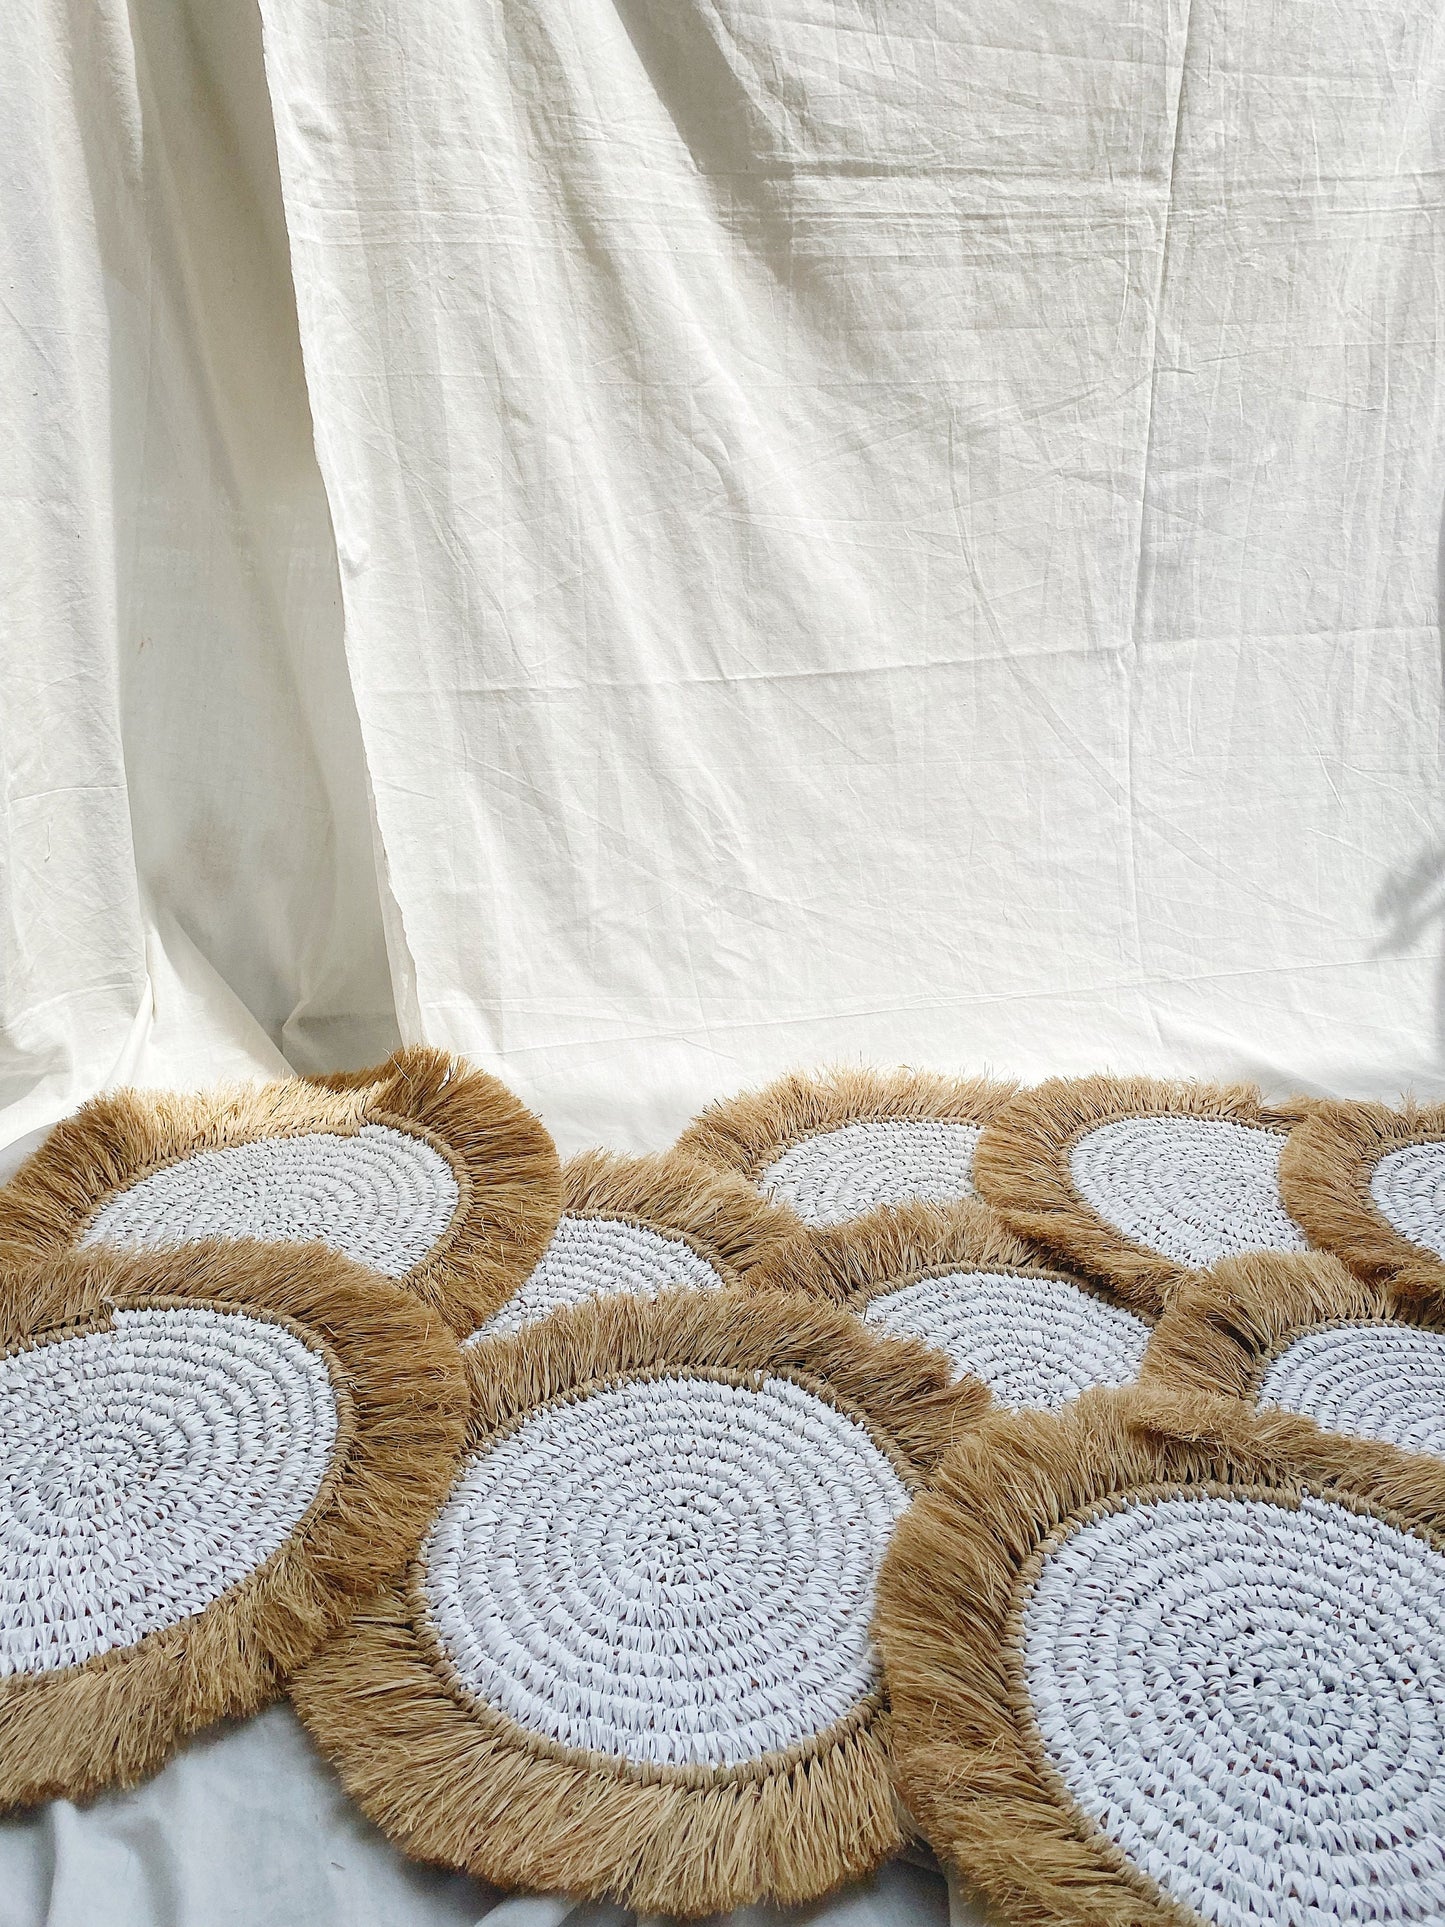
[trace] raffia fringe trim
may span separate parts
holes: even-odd
[[[722,1172],[678,1151],[640,1157],[624,1157],[598,1150],[576,1156],[563,1167],[561,1209],[565,1216],[618,1219],[686,1242],[730,1284],[737,1284],[797,1233],[799,1223],[791,1210],[765,1200],[734,1174]]]
[[[1330,1253],[1300,1254],[1259,1253],[1228,1260],[1177,1293],[1155,1327],[1141,1370],[1141,1381],[1164,1391],[1230,1397],[1253,1403],[1270,1362],[1305,1332],[1329,1325],[1397,1323],[1445,1331],[1445,1282],[1427,1292],[1359,1278]]]
[[[1393,1281],[1403,1293],[1430,1296],[1445,1280],[1445,1261],[1399,1232],[1380,1212],[1369,1192],[1375,1170],[1384,1156],[1409,1144],[1445,1141],[1445,1105],[1422,1106],[1409,1102],[1398,1111],[1381,1104],[1319,1101],[1291,1135],[1280,1161],[1280,1186],[1286,1207],[1315,1244],[1333,1252],[1364,1276]]]
[[[1076,1140],[1109,1123],[1141,1115],[1185,1115],[1218,1119],[1287,1134],[1305,1113],[1301,1105],[1268,1106],[1254,1084],[1212,1085],[1184,1080],[1096,1077],[1052,1079],[1019,1094],[987,1125],[974,1155],[976,1189],[1014,1232],[1111,1287],[1132,1310],[1157,1312],[1172,1289],[1195,1272],[1134,1241],[1102,1219],[1073,1183],[1068,1154]]]
[[[77,1667],[0,1681],[0,1804],[11,1806],[52,1798],[82,1799],[104,1786],[129,1784],[156,1770],[184,1736],[222,1717],[249,1713],[276,1695],[287,1678],[348,1615],[357,1599],[403,1563],[453,1476],[463,1436],[464,1389],[456,1340],[438,1317],[408,1293],[320,1247],[280,1248],[236,1242],[133,1257],[97,1251],[0,1266],[0,1351],[14,1351],[45,1335],[106,1328],[117,1308],[203,1306],[277,1319],[334,1363],[340,1422],[332,1466],[306,1513],[278,1552],[201,1612]]]
[[[874,1120],[934,1120],[985,1125],[1017,1090],[1016,1082],[951,1076],[911,1069],[886,1072],[839,1066],[814,1073],[792,1073],[759,1090],[727,1098],[703,1111],[678,1138],[677,1150],[754,1183],[766,1167],[797,1143],[855,1122]]]
[[[929,1278],[970,1271],[1013,1273],[1059,1279],[1110,1304],[1119,1300],[1109,1288],[1052,1266],[1036,1249],[1007,1229],[989,1207],[971,1202],[954,1205],[913,1204],[881,1209],[846,1224],[800,1235],[768,1254],[750,1275],[749,1284],[758,1290],[791,1290],[825,1297],[861,1314],[873,1300]]]
[[[122,1091],[97,1097],[53,1131],[0,1194],[0,1239],[39,1254],[74,1248],[98,1209],[111,1197],[166,1165],[196,1153],[273,1137],[321,1131],[354,1132],[371,1123],[421,1137],[448,1160],[457,1181],[458,1203],[444,1235],[400,1282],[440,1313],[460,1336],[470,1332],[505,1301],[534,1267],[557,1221],[561,1179],[555,1147],[543,1126],[498,1081],[439,1051],[413,1047],[370,1070],[321,1079],[233,1086],[197,1093]]]
[[[736,1769],[646,1768],[560,1748],[489,1709],[458,1698],[418,1622],[414,1577],[372,1600],[308,1667],[292,1689],[300,1714],[365,1811],[409,1852],[499,1884],[617,1899],[640,1911],[697,1916],[768,1898],[795,1905],[867,1871],[896,1849],[904,1836],[890,1778],[887,1713],[874,1703],[803,1749]],[[792,1375],[859,1418],[912,1486],[920,1482],[946,1445],[976,1423],[988,1397],[981,1386],[949,1387],[945,1366],[919,1343],[878,1340],[837,1308],[799,1296],[674,1292],[647,1303],[623,1296],[574,1307],[514,1336],[479,1342],[464,1358],[472,1402],[467,1448],[479,1450],[546,1405],[631,1376],[689,1370],[743,1382],[773,1374]]]
[[[931,1844],[1011,1927],[1180,1927],[1196,1917],[1160,1894],[1074,1804],[1043,1754],[1021,1676],[1017,1617],[1031,1561],[1059,1530],[1125,1496],[1261,1488],[1287,1506],[1309,1494],[1375,1512],[1445,1551],[1445,1464],[1324,1433],[1307,1420],[1273,1412],[1252,1418],[1237,1401],[1132,1389],[1087,1393],[1062,1417],[993,1413],[947,1459],[896,1530],[880,1581],[875,1623],[893,1706],[893,1738],[900,1793]]]

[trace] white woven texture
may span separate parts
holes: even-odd
[[[448,1161],[423,1140],[388,1126],[368,1125],[351,1135],[322,1132],[272,1138],[194,1154],[155,1172],[108,1201],[96,1215],[80,1242],[132,1249],[167,1247],[208,1238],[302,1242],[317,1241],[383,1275],[398,1278],[426,1256],[448,1227],[458,1202],[457,1181]]]
[[[527,1728],[569,1746],[643,1764],[736,1765],[805,1740],[847,1714],[879,1679],[869,1628],[877,1566],[908,1495],[892,1467],[860,1425],[786,1378],[769,1378],[756,1390],[698,1376],[632,1380],[544,1410],[467,1466],[425,1543],[425,1596],[435,1632],[464,1689]]]
[[[281,1546],[314,1499],[330,1462],[337,1431],[337,1403],[324,1361],[289,1331],[269,1321],[197,1308],[119,1311],[112,1330],[65,1338],[0,1360],[0,1675],[45,1673],[126,1646],[213,1603]]]
[[[649,1299],[670,1288],[719,1289],[723,1284],[723,1276],[682,1240],[623,1220],[563,1215],[543,1257],[516,1294],[466,1342],[513,1333],[566,1306],[619,1292]]]
[[[1278,1133],[1225,1120],[1181,1115],[1151,1115],[1114,1121],[1079,1138],[1069,1154],[1074,1186],[1102,1218],[1129,1237],[1179,1264],[1201,1269],[1231,1255],[1257,1249],[1306,1250],[1306,1240],[1282,1207],[1277,1172],[1284,1140]]]
[[[1140,1319],[1085,1292],[1065,1280],[1018,1273],[960,1272],[919,1282],[869,1301],[864,1321],[891,1335],[917,1337],[947,1356],[956,1376],[970,1373],[984,1380],[999,1403],[1016,1408],[1057,1410],[1090,1386],[1121,1386],[1136,1376],[1150,1333]]]
[[[1308,1331],[1285,1348],[1268,1366],[1260,1385],[1259,1403],[1307,1415],[1330,1431],[1386,1442],[1404,1449],[1445,1457],[1445,1334],[1400,1324],[1354,1323]]]
[[[1025,1677],[1042,1742],[1078,1805],[1164,1893],[1222,1927],[1321,1927],[1338,1921],[1437,1922],[1445,1917],[1445,1559],[1422,1541],[1340,1506],[1307,1499],[1297,1511],[1267,1501],[1199,1495],[1134,1504],[1082,1525],[1046,1561],[1024,1612]]]
[[[766,1194],[791,1206],[807,1226],[822,1227],[841,1223],[881,1206],[918,1201],[950,1202],[974,1196],[971,1176],[973,1157],[982,1127],[961,1123],[927,1119],[864,1121],[811,1137],[792,1146],[764,1170],[759,1183]]]
[[[1427,1142],[1407,1145],[1386,1154],[1376,1166],[1370,1181],[1370,1194],[1375,1205],[1391,1225],[1405,1237],[1438,1255],[1445,1258],[1445,1143]]]

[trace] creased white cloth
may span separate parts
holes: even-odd
[[[695,1106],[743,1082],[828,1056],[1040,1073],[1106,1067],[1259,1076],[1269,1087],[1445,1094],[1445,819],[1440,762],[1445,20],[1427,0],[628,0],[243,0],[34,0],[11,20],[0,78],[6,512],[0,527],[0,1142],[13,1146],[98,1087],[367,1062],[404,1034],[470,1052],[538,1106],[564,1145],[662,1146]],[[406,1869],[360,1829],[280,1713],[191,1750],[150,1787],[78,1815],[63,1807],[0,1829],[0,1927],[92,1921],[463,1920],[476,1891]],[[859,1909],[903,1908],[893,1873]]]
[[[351,1804],[288,1708],[277,1705],[247,1723],[212,1729],[145,1786],[82,1810],[58,1801],[33,1818],[0,1820],[0,1927],[199,1927],[473,1927],[484,1918],[490,1927],[621,1927],[638,1917],[606,1905],[572,1906],[561,1897],[502,1896],[464,1877],[404,1860]],[[978,1927],[984,1917],[959,1893],[951,1899],[939,1872],[901,1858],[817,1908],[789,1912],[767,1907],[746,1908],[729,1917],[736,1927],[804,1927]]]
[[[828,1053],[1045,1072],[1118,1066],[1257,1074],[1272,1086],[1439,1087],[1442,857],[1437,559],[1445,481],[1441,367],[1445,26],[1430,0],[1148,0],[794,0],[431,0],[261,3],[308,386],[341,562],[349,660],[387,862],[427,1034],[498,1066],[567,1128],[648,1143],[720,1088]]]
[[[0,599],[0,1143],[60,1114],[105,1082],[203,1080],[238,1068],[321,1067],[383,1055],[397,1037],[359,733],[345,665],[334,546],[311,440],[257,18],[246,9],[164,0],[36,0],[10,22],[1,96],[0,192],[6,293],[0,359],[7,456]]]
[[[1272,1087],[1445,1090],[1438,562],[1441,509],[1441,22],[1429,1],[899,1],[499,0],[293,0],[253,13],[186,0],[40,0],[17,20],[1,178],[12,285],[3,359],[12,459],[4,553],[0,1137],[55,1115],[118,1072],[137,1014],[157,997],[145,957],[170,922],[264,1046],[303,1066],[365,1060],[402,1033],[470,1051],[542,1107],[564,1141],[653,1146],[720,1090],[825,1055],[1045,1072],[1103,1066],[1257,1075]],[[191,1042],[148,1076],[213,1075],[203,1021]]]

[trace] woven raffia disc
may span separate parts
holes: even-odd
[[[1290,1257],[1263,1253],[1229,1261],[1177,1293],[1159,1322],[1145,1358],[1144,1378],[1163,1389],[1222,1394],[1309,1416],[1331,1431],[1445,1457],[1445,1285],[1404,1293],[1388,1282],[1361,1280],[1332,1256],[1317,1252]]]
[[[985,1130],[974,1159],[977,1190],[1018,1233],[1112,1286],[1134,1307],[1154,1311],[1182,1278],[1250,1248],[1304,1250],[1307,1241],[1280,1201],[1278,1175],[1280,1153],[1299,1110],[1265,1105],[1254,1086],[1093,1077],[1051,1080],[1014,1098]]]
[[[418,1299],[318,1246],[296,1251],[239,1243],[136,1256],[96,1251],[0,1265],[0,1805],[86,1795],[103,1786],[128,1783],[158,1767],[181,1738],[210,1721],[255,1710],[404,1556],[452,1475],[463,1438],[464,1390],[456,1339]]]
[[[766,1897],[799,1903],[871,1868],[899,1845],[884,1711],[868,1629],[876,1564],[913,1485],[987,1404],[981,1385],[948,1388],[944,1366],[921,1347],[877,1340],[839,1309],[790,1297],[678,1291],[647,1302],[625,1294],[582,1305],[463,1354],[472,1394],[469,1455],[406,1578],[364,1607],[293,1684],[293,1700],[363,1809],[409,1852],[505,1886],[615,1896],[641,1911],[701,1915]]]
[[[0,1238],[42,1254],[92,1244],[131,1250],[174,1246],[205,1238],[322,1243],[410,1289],[464,1335],[501,1304],[534,1267],[557,1220],[559,1181],[556,1151],[542,1125],[496,1080],[437,1050],[405,1049],[376,1069],[323,1080],[300,1079],[191,1093],[125,1091],[97,1098],[55,1129],[0,1195]]]
[[[1317,1102],[1292,1134],[1280,1165],[1281,1187],[1287,1206],[1315,1243],[1334,1252],[1366,1276],[1395,1279],[1402,1289],[1437,1290],[1445,1276],[1445,1106],[1407,1106],[1399,1111],[1374,1103]]]
[[[876,1624],[892,1698],[900,1790],[934,1847],[988,1902],[991,1917],[1028,1927],[1322,1927],[1331,1922],[1424,1923],[1445,1915],[1445,1466],[1326,1434],[1291,1414],[1250,1415],[1230,1400],[1179,1400],[1136,1391],[1085,1394],[1064,1416],[995,1415],[953,1453],[898,1529],[880,1581]]]
[[[1044,1263],[1033,1249],[1001,1227],[995,1214],[976,1203],[949,1206],[915,1205],[883,1209],[846,1225],[800,1236],[774,1248],[748,1276],[755,1289],[802,1291],[841,1303],[884,1336],[916,1338],[946,1357],[954,1376],[974,1375],[1006,1406],[1054,1410],[1094,1385],[1116,1386],[1134,1380],[1149,1339],[1149,1324],[1120,1305],[1108,1288],[1081,1281]]]
[[[476,1341],[515,1332],[558,1309],[621,1291],[648,1299],[673,1288],[717,1289],[738,1284],[767,1254],[797,1234],[794,1214],[765,1201],[741,1180],[676,1153],[632,1158],[596,1151],[572,1159],[562,1170],[561,1218],[539,1263],[515,1295],[483,1325]]]
[[[724,1100],[702,1113],[679,1138],[679,1151],[736,1174],[768,1197],[791,1208],[810,1229],[838,1225],[880,1207],[916,1202],[955,1202],[973,1196],[972,1162],[981,1131],[1016,1089],[1016,1085],[908,1070],[886,1073],[841,1068],[815,1075],[792,1074],[759,1091]]]

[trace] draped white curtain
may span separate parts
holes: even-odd
[[[348,678],[329,513],[313,450],[258,24],[246,7],[162,0],[28,0],[8,23],[0,171],[7,298],[0,366],[7,432],[0,696],[0,855],[3,859],[0,1097],[7,1137],[54,1116],[108,1079],[142,1074],[157,1083],[289,1060],[308,1068],[385,1053],[397,1024],[383,935],[364,755]]]
[[[564,1142],[659,1146],[702,1100],[787,1066],[833,1056],[1041,1072],[1106,1067],[1256,1075],[1271,1087],[1445,1093],[1445,872],[1438,583],[1445,480],[1445,14],[1430,0],[262,0],[22,0],[2,62],[5,466],[0,568],[0,1144],[18,1142],[103,1084],[365,1063],[413,1036],[469,1052],[533,1101]],[[0,1920],[80,1922],[88,1892],[200,1828],[212,1760],[232,1799],[254,1769],[261,1841],[326,1787],[280,1715],[200,1751],[102,1820],[61,1810],[4,1831]],[[107,1919],[281,1921],[301,1910],[208,1912],[195,1867]],[[336,1919],[427,1918],[416,1874],[371,1913],[337,1875]],[[433,1883],[435,1918],[463,1918],[475,1894]],[[354,1844],[362,1832],[339,1805],[315,1824]]]
[[[782,10],[750,0],[278,0],[26,0],[5,67],[6,483],[0,825],[4,900],[0,1139],[42,1124],[106,1080],[367,1061],[404,1033],[472,1052],[538,1104],[567,1142],[659,1143],[699,1101],[784,1065],[837,1055],[1040,1071],[1102,1066],[1255,1073],[1271,1085],[1442,1088],[1439,542],[1445,471],[1442,404],[1442,16],[1429,0],[803,0]]]

